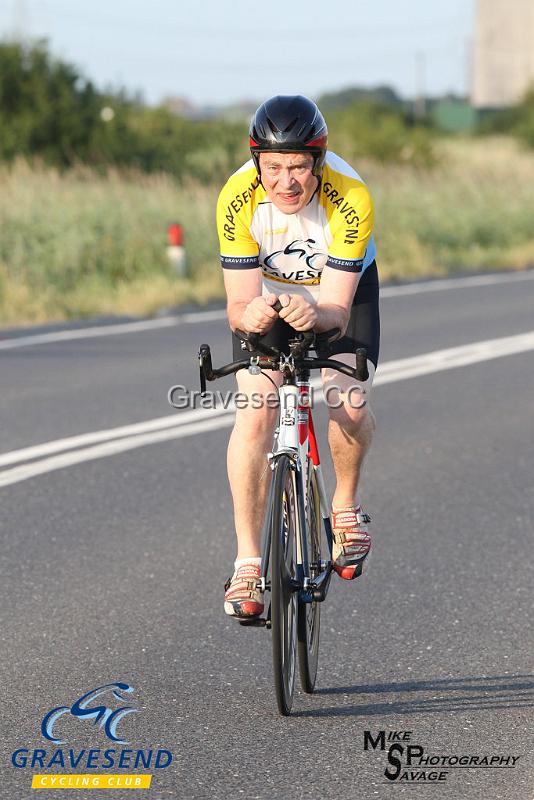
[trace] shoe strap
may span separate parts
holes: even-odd
[[[244,564],[236,571],[234,575],[229,577],[225,584],[225,591],[228,591],[231,586],[233,591],[238,588],[246,588],[251,582],[254,585],[249,588],[254,589],[256,588],[256,584],[260,576],[260,567],[253,564]]]
[[[367,551],[370,547],[371,539],[368,533],[357,531],[350,531],[346,533],[338,529],[333,531],[333,537],[336,544],[341,545],[345,553],[349,553],[351,551],[360,551],[358,550]]]
[[[341,510],[332,512],[332,527],[338,529],[352,529],[356,526],[369,523],[371,519],[368,514],[362,511],[361,507],[356,508],[342,509]]]

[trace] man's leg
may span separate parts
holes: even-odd
[[[252,376],[245,370],[237,372],[238,391],[246,394],[249,400],[246,408],[237,410],[235,425],[231,435],[228,450],[228,473],[234,506],[235,525],[238,543],[237,560],[261,556],[261,533],[264,517],[266,500],[271,478],[271,471],[267,462],[267,453],[271,450],[274,430],[277,418],[277,410],[273,403],[277,400],[276,389],[268,378],[263,375]],[[274,372],[272,378],[276,382],[277,376]]]
[[[341,578],[351,580],[361,574],[369,556],[371,544],[367,526],[370,518],[362,512],[357,496],[363,461],[370,447],[375,426],[375,420],[369,405],[369,396],[374,374],[374,365],[369,361],[369,379],[365,382],[356,382],[351,378],[329,370],[323,371],[323,383],[330,416],[328,434],[329,441],[336,477],[336,486],[332,506],[333,556],[334,568]],[[355,355],[336,355],[336,359],[355,367]]]
[[[355,368],[355,347],[365,347],[368,358],[369,379],[363,383],[357,383],[352,378],[330,370],[323,371],[323,380],[330,417],[328,435],[337,482],[333,502],[334,509],[346,508],[357,504],[357,495],[363,461],[370,447],[375,427],[375,420],[369,404],[371,389],[376,365],[379,355],[380,331],[379,296],[379,286],[377,266],[374,261],[362,274],[354,300],[349,323],[345,335],[348,346],[345,354],[331,356]],[[339,387],[338,391],[331,387]]]
[[[367,382],[356,382],[351,378],[333,370],[323,370],[323,386],[329,413],[328,439],[336,477],[336,487],[333,499],[333,507],[337,509],[357,504],[357,495],[363,461],[371,445],[375,424],[375,418],[368,402],[375,370],[372,362],[368,362],[369,376]],[[351,354],[336,355],[335,359],[355,367],[355,356]]]
[[[267,454],[271,448],[274,428],[277,417],[277,410],[272,401],[279,401],[275,386],[264,376],[252,376],[244,370],[237,374],[239,391],[249,399],[245,408],[238,408],[234,428],[231,435],[228,450],[228,474],[233,498],[235,523],[238,545],[233,575],[226,585],[224,608],[228,615],[240,617],[255,617],[264,611],[264,600],[258,588],[261,558],[261,534],[271,473],[267,460]]]

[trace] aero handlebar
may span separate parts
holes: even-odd
[[[326,358],[309,358],[302,354],[308,350],[317,342],[316,336],[312,333],[311,337],[306,336],[306,340],[296,340],[292,348],[295,364],[297,368],[308,369],[318,369],[327,368],[336,370],[363,383],[369,376],[367,365],[366,349],[362,348],[356,349],[356,369],[334,359]],[[213,368],[210,348],[209,344],[201,344],[198,355],[199,359],[201,392],[206,393],[206,381],[212,381],[238,372],[251,366],[251,360],[241,360],[232,362],[217,368]],[[249,334],[247,339],[243,338],[249,345],[255,345],[249,349],[261,353],[253,364],[263,370],[278,370],[280,366],[281,353],[275,349],[257,342],[256,338],[257,334]],[[235,331],[239,336],[242,333]]]
[[[312,331],[296,332],[296,338],[289,341],[289,350],[297,368],[306,369],[330,368],[363,382],[368,379],[367,357],[365,348],[357,348],[356,353],[356,370],[334,359],[324,358],[310,358],[306,356],[310,349],[330,344],[338,339],[342,333],[337,328],[321,333]],[[261,369],[279,370],[280,361],[284,354],[263,342],[264,335],[244,332],[236,329],[235,333],[241,338],[247,350],[251,353],[260,354],[253,363]],[[243,360],[232,362],[216,369],[212,365],[211,352],[208,344],[201,344],[199,351],[200,381],[202,394],[206,391],[206,381],[213,381],[251,366],[251,361]],[[272,307],[277,313],[283,308],[278,299]]]

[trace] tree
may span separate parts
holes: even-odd
[[[0,124],[2,132],[0,139],[0,156],[8,160],[19,154],[30,156],[38,155],[48,162],[67,165],[76,160],[85,160],[91,152],[91,145],[96,133],[104,124],[100,116],[101,100],[91,82],[82,77],[74,66],[51,58],[47,50],[46,42],[39,42],[30,46],[19,43],[0,44]]]

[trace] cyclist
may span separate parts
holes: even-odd
[[[354,367],[356,347],[366,347],[369,361],[369,378],[364,384],[328,369],[321,371],[329,412],[328,439],[337,480],[332,507],[334,569],[342,579],[352,579],[361,574],[371,546],[368,529],[369,517],[362,511],[357,493],[362,463],[370,447],[375,423],[368,401],[379,350],[378,281],[373,234],[373,207],[368,189],[357,173],[343,160],[327,149],[327,126],[321,113],[313,101],[300,96],[275,96],[258,107],[250,127],[251,159],[230,177],[220,193],[216,212],[229,322],[232,332],[234,359],[247,358],[235,329],[266,334],[265,342],[287,352],[287,343],[295,331],[340,329],[341,335],[328,354]],[[224,608],[227,614],[244,617],[263,613],[262,595],[255,586],[260,574],[260,538],[270,475],[266,462],[276,420],[276,409],[269,399],[279,374],[251,376],[245,369],[237,374],[238,390],[249,398],[255,393],[254,402],[238,409],[228,448],[228,474],[233,499],[238,548],[233,574],[226,585]],[[273,307],[278,299],[283,307],[278,314]]]

